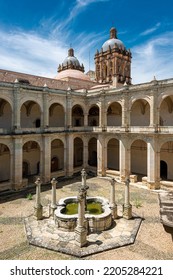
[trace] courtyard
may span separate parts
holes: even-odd
[[[133,216],[138,216],[142,218],[142,221],[133,244],[101,252],[84,257],[83,259],[96,260],[159,260],[173,260],[173,243],[171,235],[165,231],[160,221],[159,204],[158,191],[149,190],[139,185],[132,184],[134,185],[130,185],[130,200],[132,207]],[[25,227],[25,219],[33,214],[34,211],[35,195],[24,195],[23,197],[1,202],[0,207],[0,260],[35,260],[33,259],[41,260],[49,259],[50,260],[63,260],[78,259],[78,258],[70,255],[30,245],[27,239]],[[91,196],[101,196],[109,199],[110,193],[110,182],[103,178],[91,177],[87,177],[87,185],[89,186],[88,195]],[[57,201],[64,197],[77,195],[78,188],[81,183],[81,177],[80,176],[67,181],[58,182],[56,191]],[[124,202],[124,191],[125,185],[120,183],[116,183],[115,190],[116,202],[119,210]],[[44,211],[47,211],[51,198],[51,186],[41,193],[41,201],[44,207]]]

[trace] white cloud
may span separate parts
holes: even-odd
[[[172,64],[173,58],[173,32],[167,32],[144,43],[138,46],[136,46],[131,50],[133,55],[132,64],[132,80],[134,84],[139,83],[148,82],[152,80],[155,75],[157,80],[162,79],[171,78],[173,75],[173,62]]]
[[[154,27],[148,29],[141,33],[140,34],[141,36],[145,36],[154,32],[161,26],[161,23],[157,23]]]
[[[48,39],[43,38],[36,34],[30,33],[26,33],[22,31],[17,31],[13,33],[8,33],[4,31],[0,31],[1,44],[0,47],[0,68],[10,70],[38,75],[55,76],[58,63],[62,61],[62,57],[66,57],[67,54],[61,41],[56,41]]]

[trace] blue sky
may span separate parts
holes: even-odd
[[[101,49],[102,44],[109,38],[109,31],[112,26],[116,27],[118,31],[118,38],[123,41],[127,49],[130,48],[133,56],[132,61],[132,80],[133,84],[151,81],[155,75],[158,80],[173,77],[173,15],[172,0],[143,0],[139,1],[133,0],[51,0],[37,0],[33,1],[29,0],[0,0],[0,69],[4,69],[49,77],[55,77],[58,64],[62,62],[67,55],[68,48],[71,46],[74,48],[76,57],[84,64],[86,72],[89,68],[94,70],[94,55],[97,49]]]

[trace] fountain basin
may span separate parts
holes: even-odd
[[[101,204],[101,210],[102,210],[100,214],[94,214],[87,211],[86,210],[85,217],[85,227],[87,228],[88,232],[98,232],[106,230],[110,228],[112,224],[112,218],[111,209],[110,209],[108,200],[102,197],[87,197],[86,199],[88,204],[90,204],[94,203]],[[55,221],[57,225],[61,230],[68,231],[74,231],[77,225],[78,214],[66,214],[66,206],[70,203],[77,203],[77,197],[75,196],[73,197],[67,197],[59,200],[57,209],[55,211]],[[96,211],[92,211],[90,212],[94,212]]]

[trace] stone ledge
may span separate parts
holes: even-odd
[[[112,249],[118,248],[124,246],[129,245],[134,243],[139,229],[142,221],[142,217],[137,217],[134,213],[133,218],[129,220],[122,218],[117,219],[114,225],[111,229],[101,232],[88,234],[87,238],[88,242],[86,246],[81,248],[75,244],[75,232],[65,232],[58,229],[53,220],[46,218],[38,222],[33,216],[31,216],[25,219],[25,225],[27,237],[30,244],[40,247],[59,252],[71,255],[78,257],[83,257]]]

